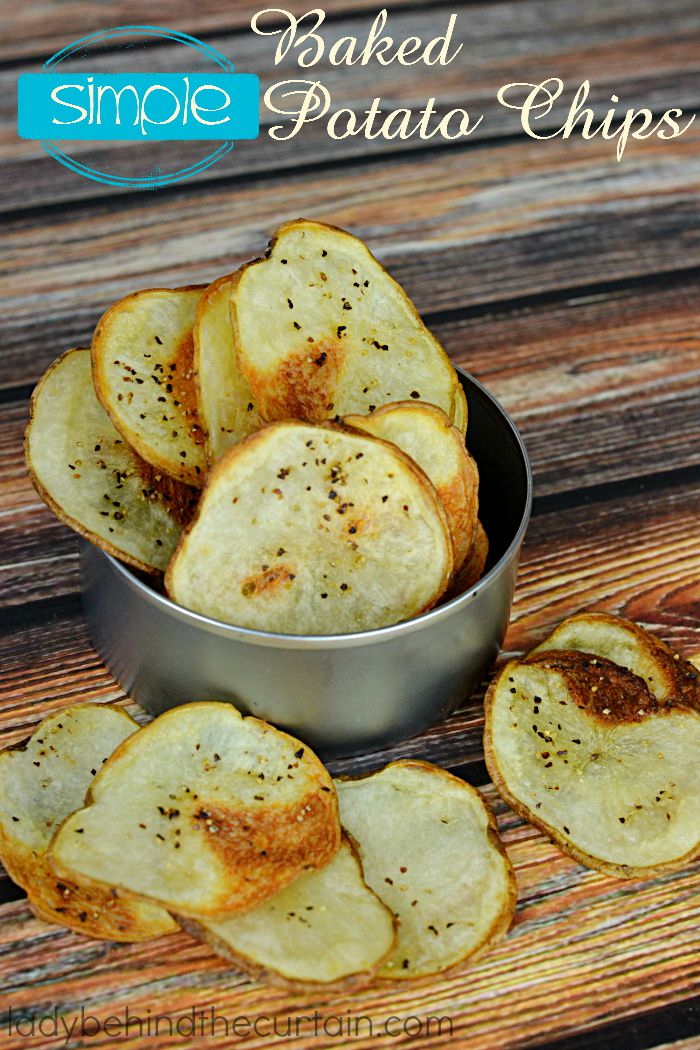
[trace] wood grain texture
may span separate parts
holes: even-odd
[[[484,382],[512,412],[525,437],[535,468],[536,509],[525,542],[513,615],[501,659],[527,651],[567,614],[589,607],[636,618],[687,655],[700,651],[700,128],[673,142],[634,143],[620,166],[609,142],[530,142],[511,135],[510,114],[494,112],[480,140],[456,147],[382,150],[351,142],[341,156],[314,131],[295,150],[272,150],[265,141],[242,149],[208,179],[154,196],[103,191],[36,160],[32,145],[15,140],[9,107],[0,101],[0,207],[9,210],[1,278],[4,301],[0,383],[0,747],[20,741],[45,715],[79,699],[118,703],[145,720],[96,657],[80,614],[75,539],[44,507],[25,478],[21,449],[29,391],[47,364],[67,346],[87,342],[99,314],[118,297],[139,287],[207,280],[259,253],[277,222],[300,213],[354,228],[407,288],[452,356]],[[0,1046],[59,1047],[64,1037],[8,1037],[6,1009],[39,1015],[58,1006],[69,1023],[84,1009],[102,1019],[128,1008],[132,1015],[177,1017],[212,1008],[226,1017],[275,1017],[289,1047],[457,1046],[469,1050],[652,1050],[700,1050],[700,861],[674,876],[624,884],[579,867],[508,810],[490,786],[482,752],[482,688],[446,722],[397,747],[333,763],[334,773],[368,770],[403,755],[436,761],[481,787],[493,806],[518,878],[519,908],[509,937],[469,970],[416,987],[375,986],[355,995],[294,996],[247,980],[184,935],[136,946],[102,944],[38,922],[0,870]],[[496,0],[457,7],[470,64],[408,75],[374,67],[364,75],[323,69],[323,79],[352,104],[378,92],[405,106],[435,90],[445,102],[485,103],[503,79],[591,76],[602,98],[618,86],[625,103],[697,105],[700,11],[693,0],[677,0],[672,9],[652,1]],[[0,83],[5,89],[29,56],[41,58],[73,37],[104,25],[133,21],[142,4],[28,1],[19,13],[3,10]],[[211,39],[244,68],[272,49],[245,29],[255,5],[153,0],[147,17]],[[70,1046],[237,1046],[242,1034],[220,1034],[216,1039],[143,1035],[75,1037]],[[440,31],[450,7],[407,0],[392,9],[397,33]],[[364,0],[329,0],[329,41],[368,23],[371,6]],[[369,1018],[355,1038],[313,1032],[307,1019],[316,1008],[322,1017]],[[421,1019],[421,1035],[376,1038],[390,1015]],[[266,1030],[244,1039],[251,1048],[268,1048],[274,1041]],[[453,1035],[441,1033],[428,1017],[449,1019]],[[157,68],[165,53],[152,46],[148,56]]]
[[[395,160],[233,189],[213,189],[163,196],[154,209],[149,193],[111,207],[96,204],[7,223],[0,277],[4,295],[4,338],[0,353],[0,388],[33,380],[63,348],[88,342],[101,313],[119,298],[142,287],[180,285],[210,280],[260,253],[277,224],[299,213],[345,226],[363,236],[428,317],[437,311],[452,310],[606,281],[670,272],[700,264],[700,231],[698,196],[700,184],[700,124],[677,141],[641,141],[628,161],[619,167],[608,142],[521,142],[470,149],[468,165],[457,150],[412,160]],[[37,296],[43,307],[37,319]]]
[[[468,143],[522,133],[518,113],[499,104],[496,93],[502,85],[523,79],[523,69],[533,84],[557,75],[567,86],[560,103],[537,125],[541,134],[561,127],[575,90],[586,78],[591,84],[590,102],[604,115],[614,92],[622,101],[618,109],[647,107],[660,114],[672,106],[694,111],[700,104],[697,54],[700,41],[700,11],[694,0],[677,0],[671,27],[664,8],[650,0],[594,0],[584,6],[572,0],[550,0],[546,10],[551,32],[542,33],[541,0],[511,0],[469,6],[459,13],[452,46],[463,50],[449,65],[401,67],[374,63],[363,72],[356,67],[332,67],[325,56],[312,70],[299,70],[291,53],[276,68],[273,64],[277,38],[260,36],[247,29],[233,35],[207,37],[207,42],[234,60],[237,71],[260,73],[262,95],[272,83],[313,76],[333,95],[333,109],[350,107],[362,116],[371,98],[380,96],[384,113],[403,106],[413,109],[417,117],[428,98],[434,98],[438,119],[456,107],[468,110],[473,125],[483,117]],[[268,130],[281,122],[264,104],[261,108],[261,137],[253,143],[240,143],[231,154],[184,185],[186,192],[194,193],[198,182],[209,185],[334,162],[341,147],[344,161],[433,149],[438,139],[346,137],[341,146],[327,135],[324,121],[310,123],[293,141],[272,141]],[[82,199],[125,195],[112,187],[77,178],[43,153],[39,143],[17,138],[14,93],[15,68],[0,73],[0,143],[5,158],[0,165],[0,211]],[[103,143],[69,143],[68,152],[104,171],[117,171],[122,176],[142,176],[157,163],[165,170],[177,170],[202,158],[202,145],[194,142],[156,145]],[[426,41],[446,29],[452,7],[404,7],[391,13],[387,30],[397,41],[415,35]],[[180,46],[157,44],[129,54],[129,69],[159,71],[183,65],[196,69],[198,56]],[[349,17],[337,18],[321,29],[327,52],[334,42],[351,34],[364,41],[375,13],[370,10],[351,10]],[[125,54],[113,51],[90,61],[90,72],[124,71]],[[65,70],[84,68],[83,60],[64,64]],[[450,144],[459,151],[465,141]]]

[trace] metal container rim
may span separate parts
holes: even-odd
[[[533,492],[532,468],[524,442],[510,415],[495,397],[481,383],[459,366],[455,366],[457,373],[478,389],[507,424],[521,457],[526,477],[526,491],[523,511],[517,531],[505,552],[492,568],[472,587],[460,595],[414,618],[391,625],[358,632],[330,635],[299,635],[269,632],[228,624],[179,606],[138,578],[130,568],[112,556],[84,541],[98,555],[106,560],[115,574],[119,575],[127,586],[156,608],[194,627],[241,642],[267,647],[306,650],[332,650],[385,642],[397,637],[434,625],[456,613],[471,602],[506,570],[521,545],[531,515]]]

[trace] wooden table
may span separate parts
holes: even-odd
[[[520,654],[566,614],[585,608],[607,609],[637,619],[688,654],[700,651],[700,127],[673,141],[634,142],[618,166],[611,143],[526,139],[512,114],[493,103],[500,84],[559,75],[575,87],[588,76],[600,101],[614,91],[628,104],[695,109],[700,103],[700,8],[696,0],[506,0],[457,6],[402,0],[390,14],[396,36],[437,34],[455,9],[466,58],[445,68],[320,70],[343,103],[358,106],[377,93],[399,105],[419,105],[428,95],[487,114],[483,129],[462,143],[333,141],[314,125],[289,144],[262,139],[242,146],[199,178],[156,193],[113,190],[68,173],[14,134],[14,78],[78,35],[133,19],[135,4],[27,1],[5,5],[0,61],[1,207],[5,214],[3,337],[0,343],[0,579],[1,630],[0,725],[3,746],[23,739],[44,715],[78,699],[117,702],[135,710],[92,651],[81,619],[75,537],[45,509],[25,476],[21,446],[30,390],[47,364],[69,345],[86,344],[100,312],[119,296],[136,288],[207,281],[257,253],[279,221],[302,214],[346,226],[362,236],[405,287],[452,356],[488,385],[514,415],[532,456],[537,488],[505,654]],[[305,1022],[285,1046],[448,1045],[428,1016],[451,1018],[454,1045],[472,1050],[546,1046],[555,1050],[700,1048],[700,861],[681,874],[640,882],[619,882],[576,865],[498,801],[483,764],[481,694],[442,725],[388,752],[334,764],[336,772],[372,768],[395,756],[417,756],[440,763],[479,786],[493,805],[518,878],[519,906],[510,936],[471,970],[418,987],[372,988],[358,995],[298,997],[247,980],[184,935],[135,947],[92,941],[34,920],[20,891],[3,876],[0,889],[0,998],[5,1008],[40,1015],[58,1005],[71,1019],[81,1007],[101,1018],[122,1011],[178,1014],[212,1007],[228,1017],[275,1015],[281,1028],[300,1015],[370,1017],[377,1032],[388,1015],[421,1018],[421,1035],[376,1040],[360,1024],[357,1038],[314,1036]],[[272,46],[247,28],[254,0],[151,0],[147,20],[205,36],[247,72],[269,68]],[[377,8],[367,0],[327,0],[329,37],[365,31]],[[172,1045],[167,1034],[148,1040],[135,1031],[125,1040],[85,1036],[85,1046]],[[64,1045],[47,1035],[19,1040],[0,1025],[0,1047]],[[247,1035],[250,1048],[273,1044],[265,1033]],[[214,1040],[183,1036],[177,1046],[215,1045]],[[231,1035],[215,1041],[229,1047],[243,1036]],[[167,61],[154,45],[153,68]],[[121,59],[106,53],[105,69]]]

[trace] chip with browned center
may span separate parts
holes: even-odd
[[[454,548],[454,571],[458,572],[473,547],[477,523],[479,475],[477,465],[466,449],[461,432],[451,424],[443,411],[436,406],[418,401],[404,401],[388,404],[367,416],[349,415],[343,420],[347,425],[396,444],[422,468],[433,484],[445,510]]]
[[[203,702],[173,708],[127,740],[112,756],[92,783],[86,806],[67,819],[51,845],[50,862],[56,873],[89,887],[111,885],[119,896],[151,900],[174,913],[199,917],[231,915],[255,906],[291,882],[299,873],[326,865],[340,846],[340,833],[336,795],[328,773],[313,753],[297,740],[252,717],[243,718],[230,704]]]
[[[114,750],[139,727],[123,710],[99,704],[78,704],[63,709],[45,718],[26,742],[0,752],[0,858],[11,878],[26,890],[31,907],[41,919],[66,926],[92,937],[118,941],[138,941],[175,931],[178,927],[168,913],[155,904],[117,898],[108,887],[81,887],[70,880],[59,879],[48,866],[47,853],[54,832],[64,819],[84,804],[85,795],[97,774]]]
[[[261,414],[268,422],[292,417],[314,422],[351,413],[365,414],[386,403],[412,398],[427,401],[443,409],[451,421],[466,428],[466,404],[456,373],[443,348],[426,327],[412,302],[359,239],[340,229],[317,222],[300,219],[277,229],[265,257],[243,266],[233,277],[231,297],[233,332],[240,365],[248,379]]]
[[[412,460],[391,443],[333,425],[315,426],[292,421],[268,426],[235,446],[214,466],[193,523],[184,534],[165,575],[169,597],[186,608],[225,622],[271,632],[294,634],[339,634],[379,627],[407,619],[433,606],[446,587],[452,568],[452,546],[444,512],[433,485]]]
[[[203,485],[206,466],[203,432],[198,418],[194,369],[193,326],[204,286],[193,286],[174,289],[148,289],[131,294],[111,307],[99,321],[92,340],[93,375],[97,394],[121,434],[146,462],[193,487]]]
[[[572,650],[542,651],[523,663],[509,662],[493,682],[486,697],[484,746],[487,765],[497,790],[513,809],[542,830],[580,863],[620,877],[642,877],[680,868],[700,853],[700,713],[688,706],[667,706],[658,702],[640,677],[604,658]]]
[[[48,370],[34,390],[25,442],[27,470],[38,493],[63,522],[109,553],[139,569],[153,573],[165,570],[185,524],[194,511],[196,490],[160,474],[138,457],[115,427],[94,392],[88,349],[67,350]]]

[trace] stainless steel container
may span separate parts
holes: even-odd
[[[480,516],[491,542],[487,572],[469,592],[414,619],[388,627],[349,635],[297,636],[267,633],[220,623],[172,604],[151,582],[85,541],[80,541],[84,612],[93,643],[113,675],[139,704],[155,715],[182,702],[194,700],[231,700],[241,709],[291,731],[327,757],[344,756],[398,742],[443,719],[470,696],[499,651],[510,614],[520,549],[531,511],[532,481],[527,453],[516,428],[502,407],[475,379],[460,371],[469,406],[468,445],[480,468]]]

